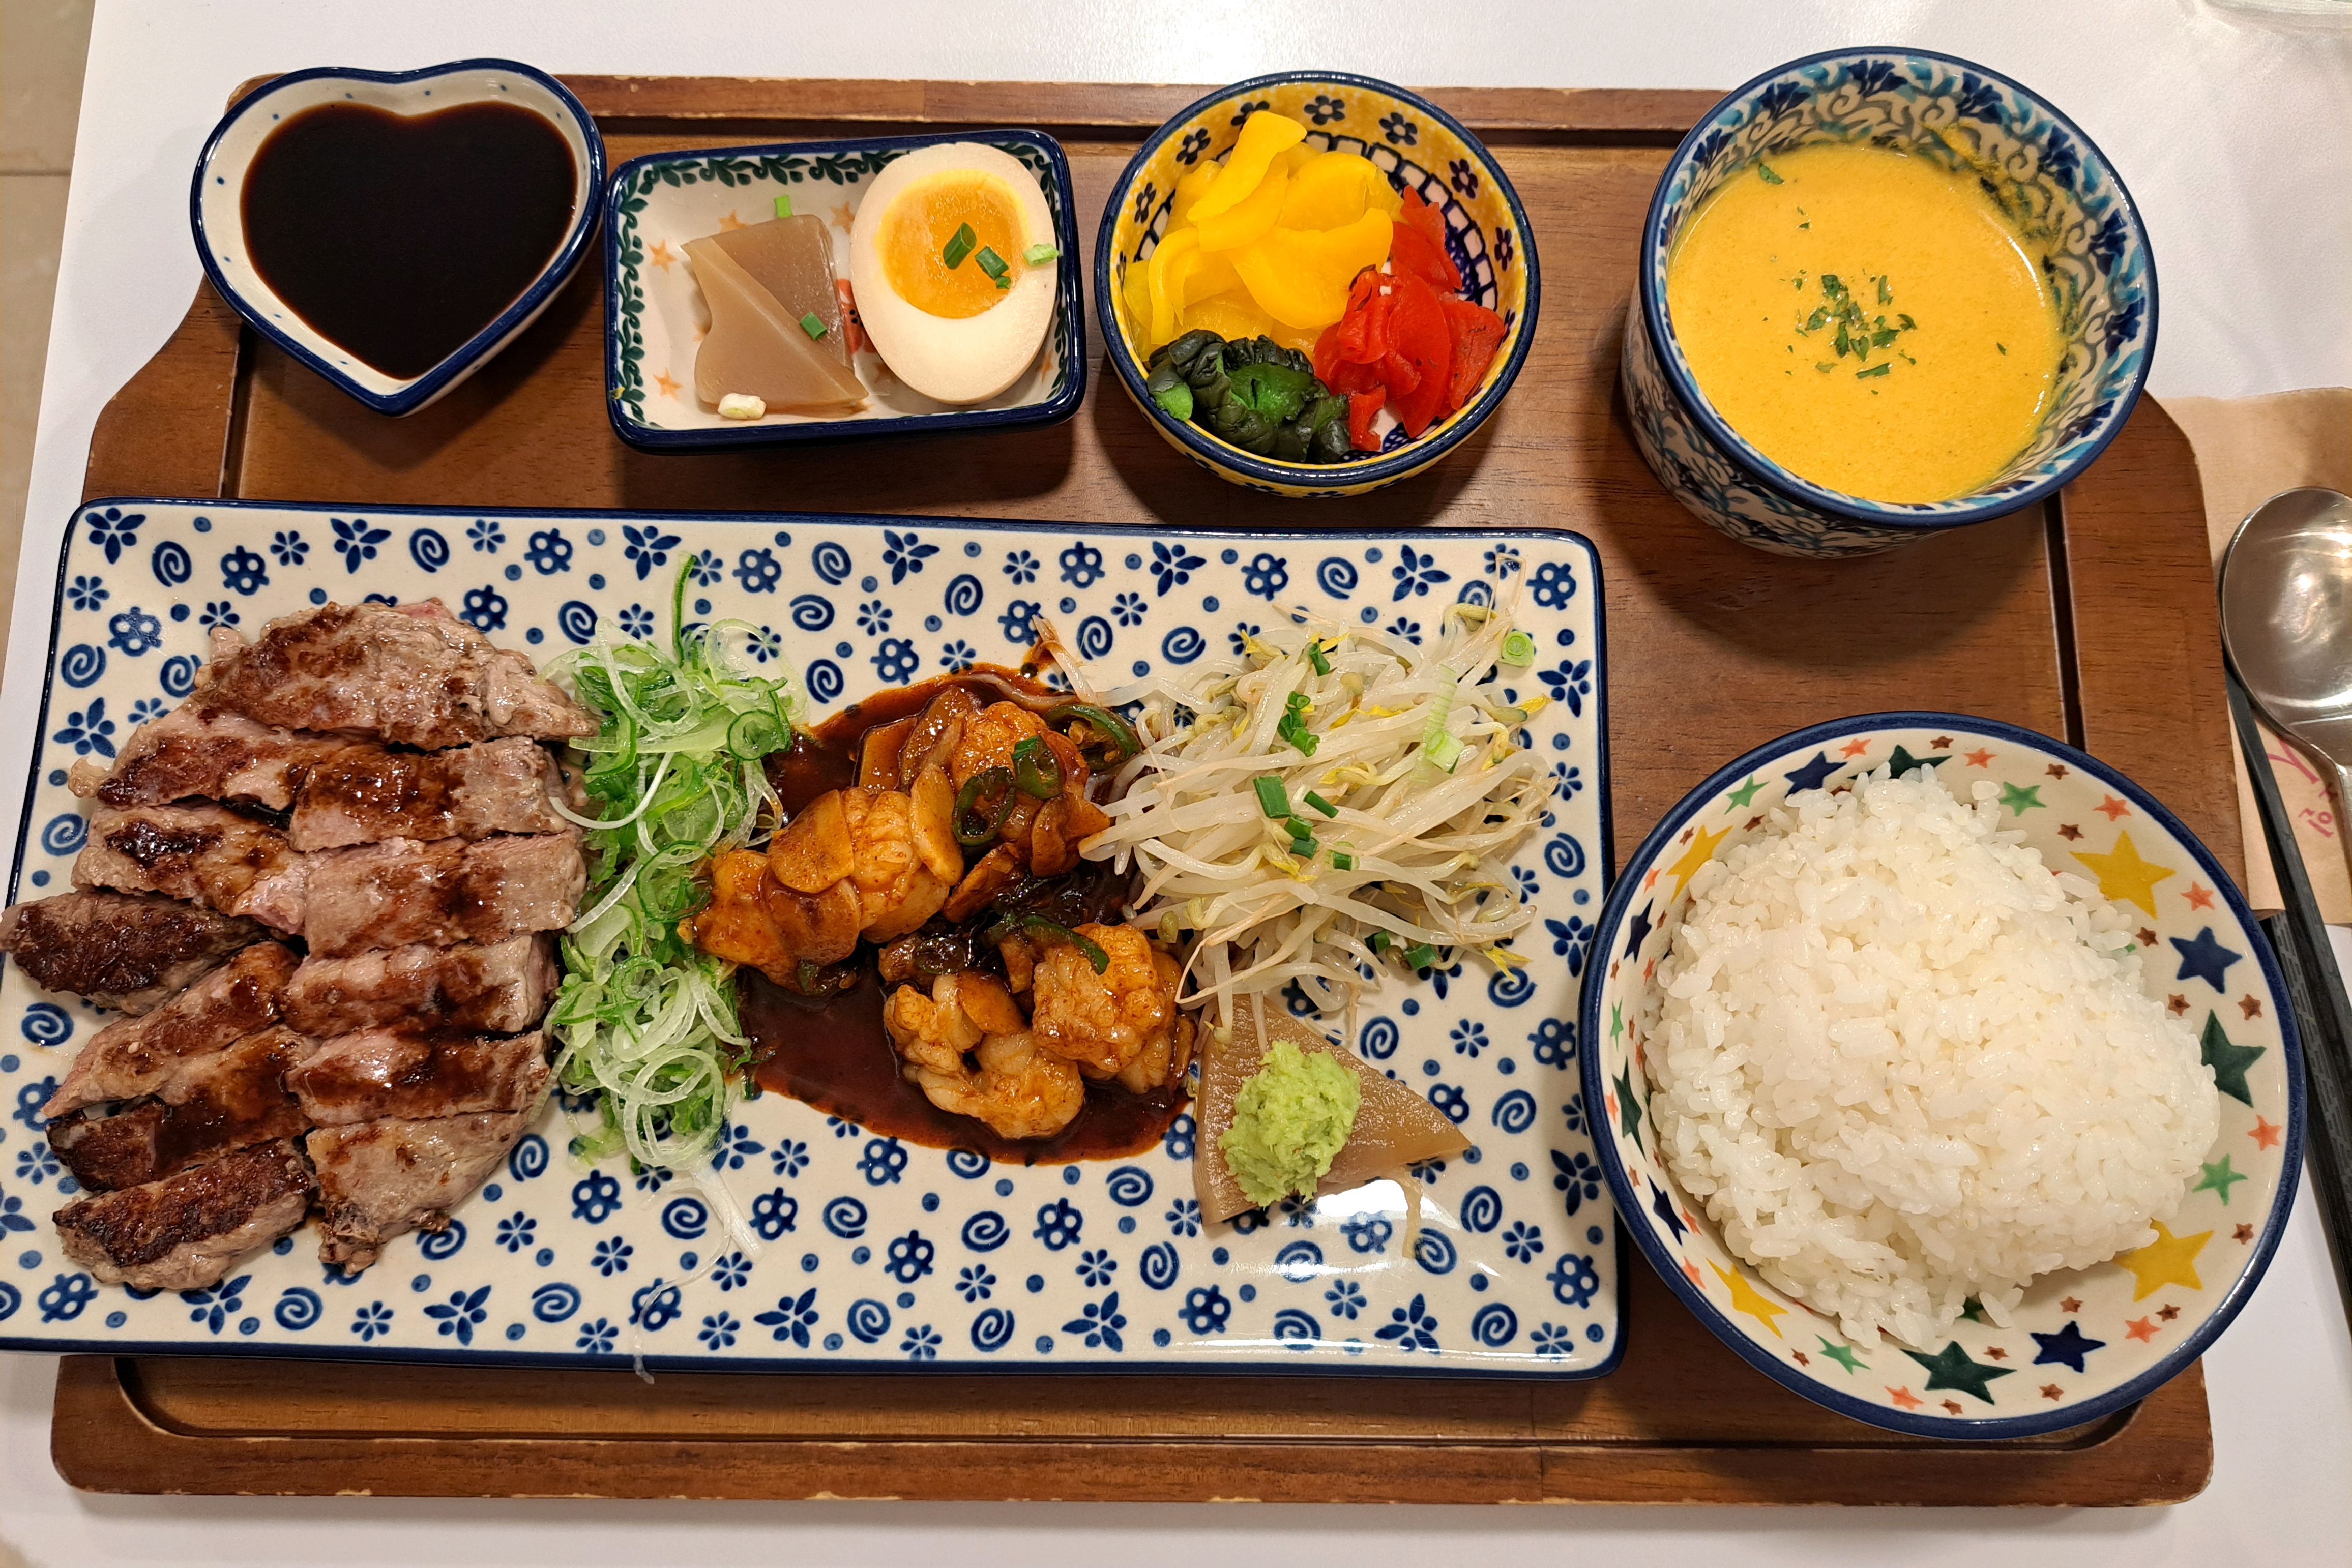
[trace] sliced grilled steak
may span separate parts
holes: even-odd
[[[300,1155],[290,1141],[235,1153],[158,1182],[84,1198],[58,1210],[55,1220],[65,1253],[102,1282],[153,1290],[193,1290],[214,1284],[240,1258],[276,1240],[302,1223],[314,1184]]]
[[[128,1099],[158,1090],[180,1068],[272,1024],[278,1017],[281,994],[297,972],[298,961],[289,949],[274,943],[260,943],[239,951],[230,961],[151,1013],[114,1022],[93,1037],[79,1054],[41,1114],[56,1119],[99,1102]]]
[[[199,674],[197,697],[205,709],[225,709],[289,729],[347,733],[433,750],[501,737],[571,737],[594,733],[595,723],[557,687],[539,678],[527,656],[495,647],[436,600],[401,606],[334,604],[271,622],[252,644],[227,627],[214,630],[211,659]]]
[[[193,700],[133,732],[110,771],[86,758],[75,764],[69,785],[76,795],[118,810],[197,799],[247,800],[278,811],[289,809],[305,769],[349,744],[337,738],[292,734],[229,712],[205,712]]]
[[[470,843],[454,839],[427,843],[404,839],[311,856],[304,932],[313,954],[336,956],[372,947],[498,941],[519,933],[557,929],[570,924],[585,884],[585,867],[577,833],[495,837]]]
[[[439,1230],[446,1225],[447,1213],[474,1190],[524,1133],[538,1112],[535,1105],[520,1113],[487,1113],[425,1120],[385,1119],[354,1125],[320,1127],[308,1134],[304,1144],[317,1169],[322,1208],[321,1262],[356,1273],[374,1263],[383,1242],[415,1229]]]
[[[299,787],[289,828],[289,839],[298,850],[311,851],[376,842],[396,837],[429,841],[455,838],[477,840],[497,833],[544,833],[568,831],[550,800],[558,779],[552,758],[545,748],[529,738],[508,738],[430,753],[394,752],[369,743],[347,746],[312,766]]]
[[[77,886],[167,894],[232,915],[249,916],[284,932],[299,932],[303,924],[305,864],[279,831],[214,805],[136,807],[123,811],[103,807],[93,812],[87,840],[72,873]]]
[[[173,1175],[237,1148],[301,1134],[310,1120],[286,1085],[285,1077],[312,1053],[318,1042],[284,1027],[273,1027],[182,1065],[153,1098],[140,1100],[111,1117],[84,1116],[52,1124],[47,1134],[52,1146],[82,1185],[96,1189],[130,1187]]]
[[[350,1124],[386,1118],[434,1118],[485,1112],[520,1112],[539,1103],[551,1077],[541,1031],[504,1037],[450,1035],[427,1037],[371,1030],[330,1040],[287,1074],[286,1082],[313,1123],[322,1126]]]
[[[237,951],[267,937],[263,925],[165,898],[79,890],[15,906],[0,915],[0,946],[31,980],[44,988],[79,994],[99,1006],[134,1015],[149,1012]]]
[[[412,946],[340,957],[310,956],[296,971],[280,1003],[289,1022],[319,1038],[387,1027],[510,1033],[530,1028],[541,1017],[559,978],[551,936],[525,934],[489,945]]]

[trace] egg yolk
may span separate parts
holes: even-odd
[[[940,318],[963,319],[980,315],[1003,298],[1022,277],[1026,243],[1015,193],[997,176],[974,171],[953,171],[919,182],[901,193],[886,214],[878,249],[887,278],[896,295],[919,309]],[[972,247],[950,268],[945,257],[957,231],[968,225],[973,233]],[[982,248],[992,251],[1005,267],[1003,288],[979,260]]]

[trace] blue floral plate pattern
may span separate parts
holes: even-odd
[[[709,1173],[725,1192],[573,1159],[558,1103],[438,1236],[401,1238],[356,1281],[322,1270],[307,1227],[206,1291],[163,1296],[100,1287],[60,1254],[47,1216],[74,1192],[43,1140],[37,1109],[100,1017],[73,998],[38,993],[10,966],[0,978],[0,1349],[597,1364],[638,1354],[651,1365],[1238,1370],[1581,1377],[1608,1372],[1621,1354],[1621,1242],[1578,1082],[1577,1001],[1610,862],[1599,568],[1591,545],[1570,532],[1323,532],[1254,538],[933,518],[488,513],[121,499],[89,504],[66,532],[45,696],[10,892],[18,898],[63,890],[86,828],[65,772],[78,758],[110,758],[132,728],[188,695],[213,625],[243,629],[333,598],[437,596],[490,637],[543,659],[607,630],[656,632],[682,563],[693,615],[739,617],[763,628],[759,646],[800,672],[818,708],[976,660],[1017,662],[1046,615],[1099,668],[1121,676],[1184,663],[1298,606],[1411,639],[1431,634],[1449,604],[1513,597],[1542,652],[1525,685],[1553,697],[1528,737],[1552,760],[1559,794],[1512,873],[1540,909],[1517,976],[1463,966],[1383,987],[1364,1009],[1360,1047],[1465,1128],[1475,1149],[1420,1175],[1426,1196],[1416,1228],[1392,1181],[1232,1225],[1202,1226],[1193,1195],[1194,1121],[1180,1116],[1159,1146],[1125,1159],[1024,1168],[884,1138],[773,1093],[742,1103]]]

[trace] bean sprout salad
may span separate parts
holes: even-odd
[[[1501,676],[1533,664],[1534,639],[1511,625],[1509,610],[1461,602],[1449,608],[1428,645],[1297,613],[1291,623],[1243,638],[1239,651],[1107,690],[1103,701],[1135,709],[1144,749],[1119,771],[1106,808],[1112,825],[1086,842],[1085,855],[1140,871],[1134,918],[1171,941],[1193,933],[1185,1002],[1213,1004],[1216,1023],[1229,1026],[1235,999],[1297,987],[1319,1011],[1347,1008],[1386,965],[1426,971],[1467,950],[1506,968],[1524,961],[1507,945],[1534,918],[1508,869],[1511,854],[1547,809],[1554,780],[1525,742],[1522,727],[1549,699],[1505,700]]]

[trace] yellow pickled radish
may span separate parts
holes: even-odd
[[[1180,321],[1180,332],[1206,329],[1229,340],[1244,340],[1263,335],[1284,346],[1311,354],[1318,334],[1314,331],[1291,328],[1275,320],[1261,308],[1244,288],[1238,286],[1188,305]]]
[[[1180,324],[1182,331],[1207,329],[1230,340],[1245,340],[1262,334],[1270,335],[1278,327],[1243,288],[1236,288],[1208,297],[1186,307]]]
[[[1175,315],[1181,297],[1174,289],[1181,283],[1183,273],[1178,271],[1171,281],[1171,271],[1180,260],[1196,253],[1199,235],[1196,228],[1189,227],[1171,231],[1162,237],[1146,264],[1150,291],[1150,336],[1154,345],[1170,340],[1175,334]]]
[[[1276,227],[1255,242],[1233,253],[1234,265],[1252,298],[1274,319],[1296,329],[1318,329],[1337,321],[1345,311],[1349,286],[1362,268],[1377,265],[1388,256],[1393,226],[1389,213],[1375,206],[1351,223],[1327,231]]]
[[[1393,217],[1402,211],[1402,198],[1370,161],[1356,154],[1333,152],[1316,154],[1303,162],[1291,177],[1277,224],[1284,228],[1330,229],[1352,223],[1376,204]]]
[[[1191,170],[1180,179],[1175,188],[1168,225],[1171,230],[1192,222],[1192,210],[1222,170],[1222,166],[1212,162],[1204,162]]]
[[[1156,344],[1149,342],[1151,317],[1148,263],[1137,262],[1128,266],[1121,287],[1122,299],[1130,333],[1144,353],[1148,353]]]
[[[1267,171],[1253,193],[1224,213],[1195,220],[1200,247],[1205,251],[1224,251],[1253,242],[1273,228],[1283,210],[1292,177],[1286,168],[1277,164]]]
[[[1180,312],[1194,303],[1216,295],[1241,289],[1243,286],[1230,253],[1209,253],[1205,249],[1194,253],[1184,278]]]
[[[1256,189],[1276,157],[1303,141],[1307,130],[1299,121],[1265,110],[1252,113],[1244,122],[1234,150],[1190,213],[1194,224],[1233,209]]]

